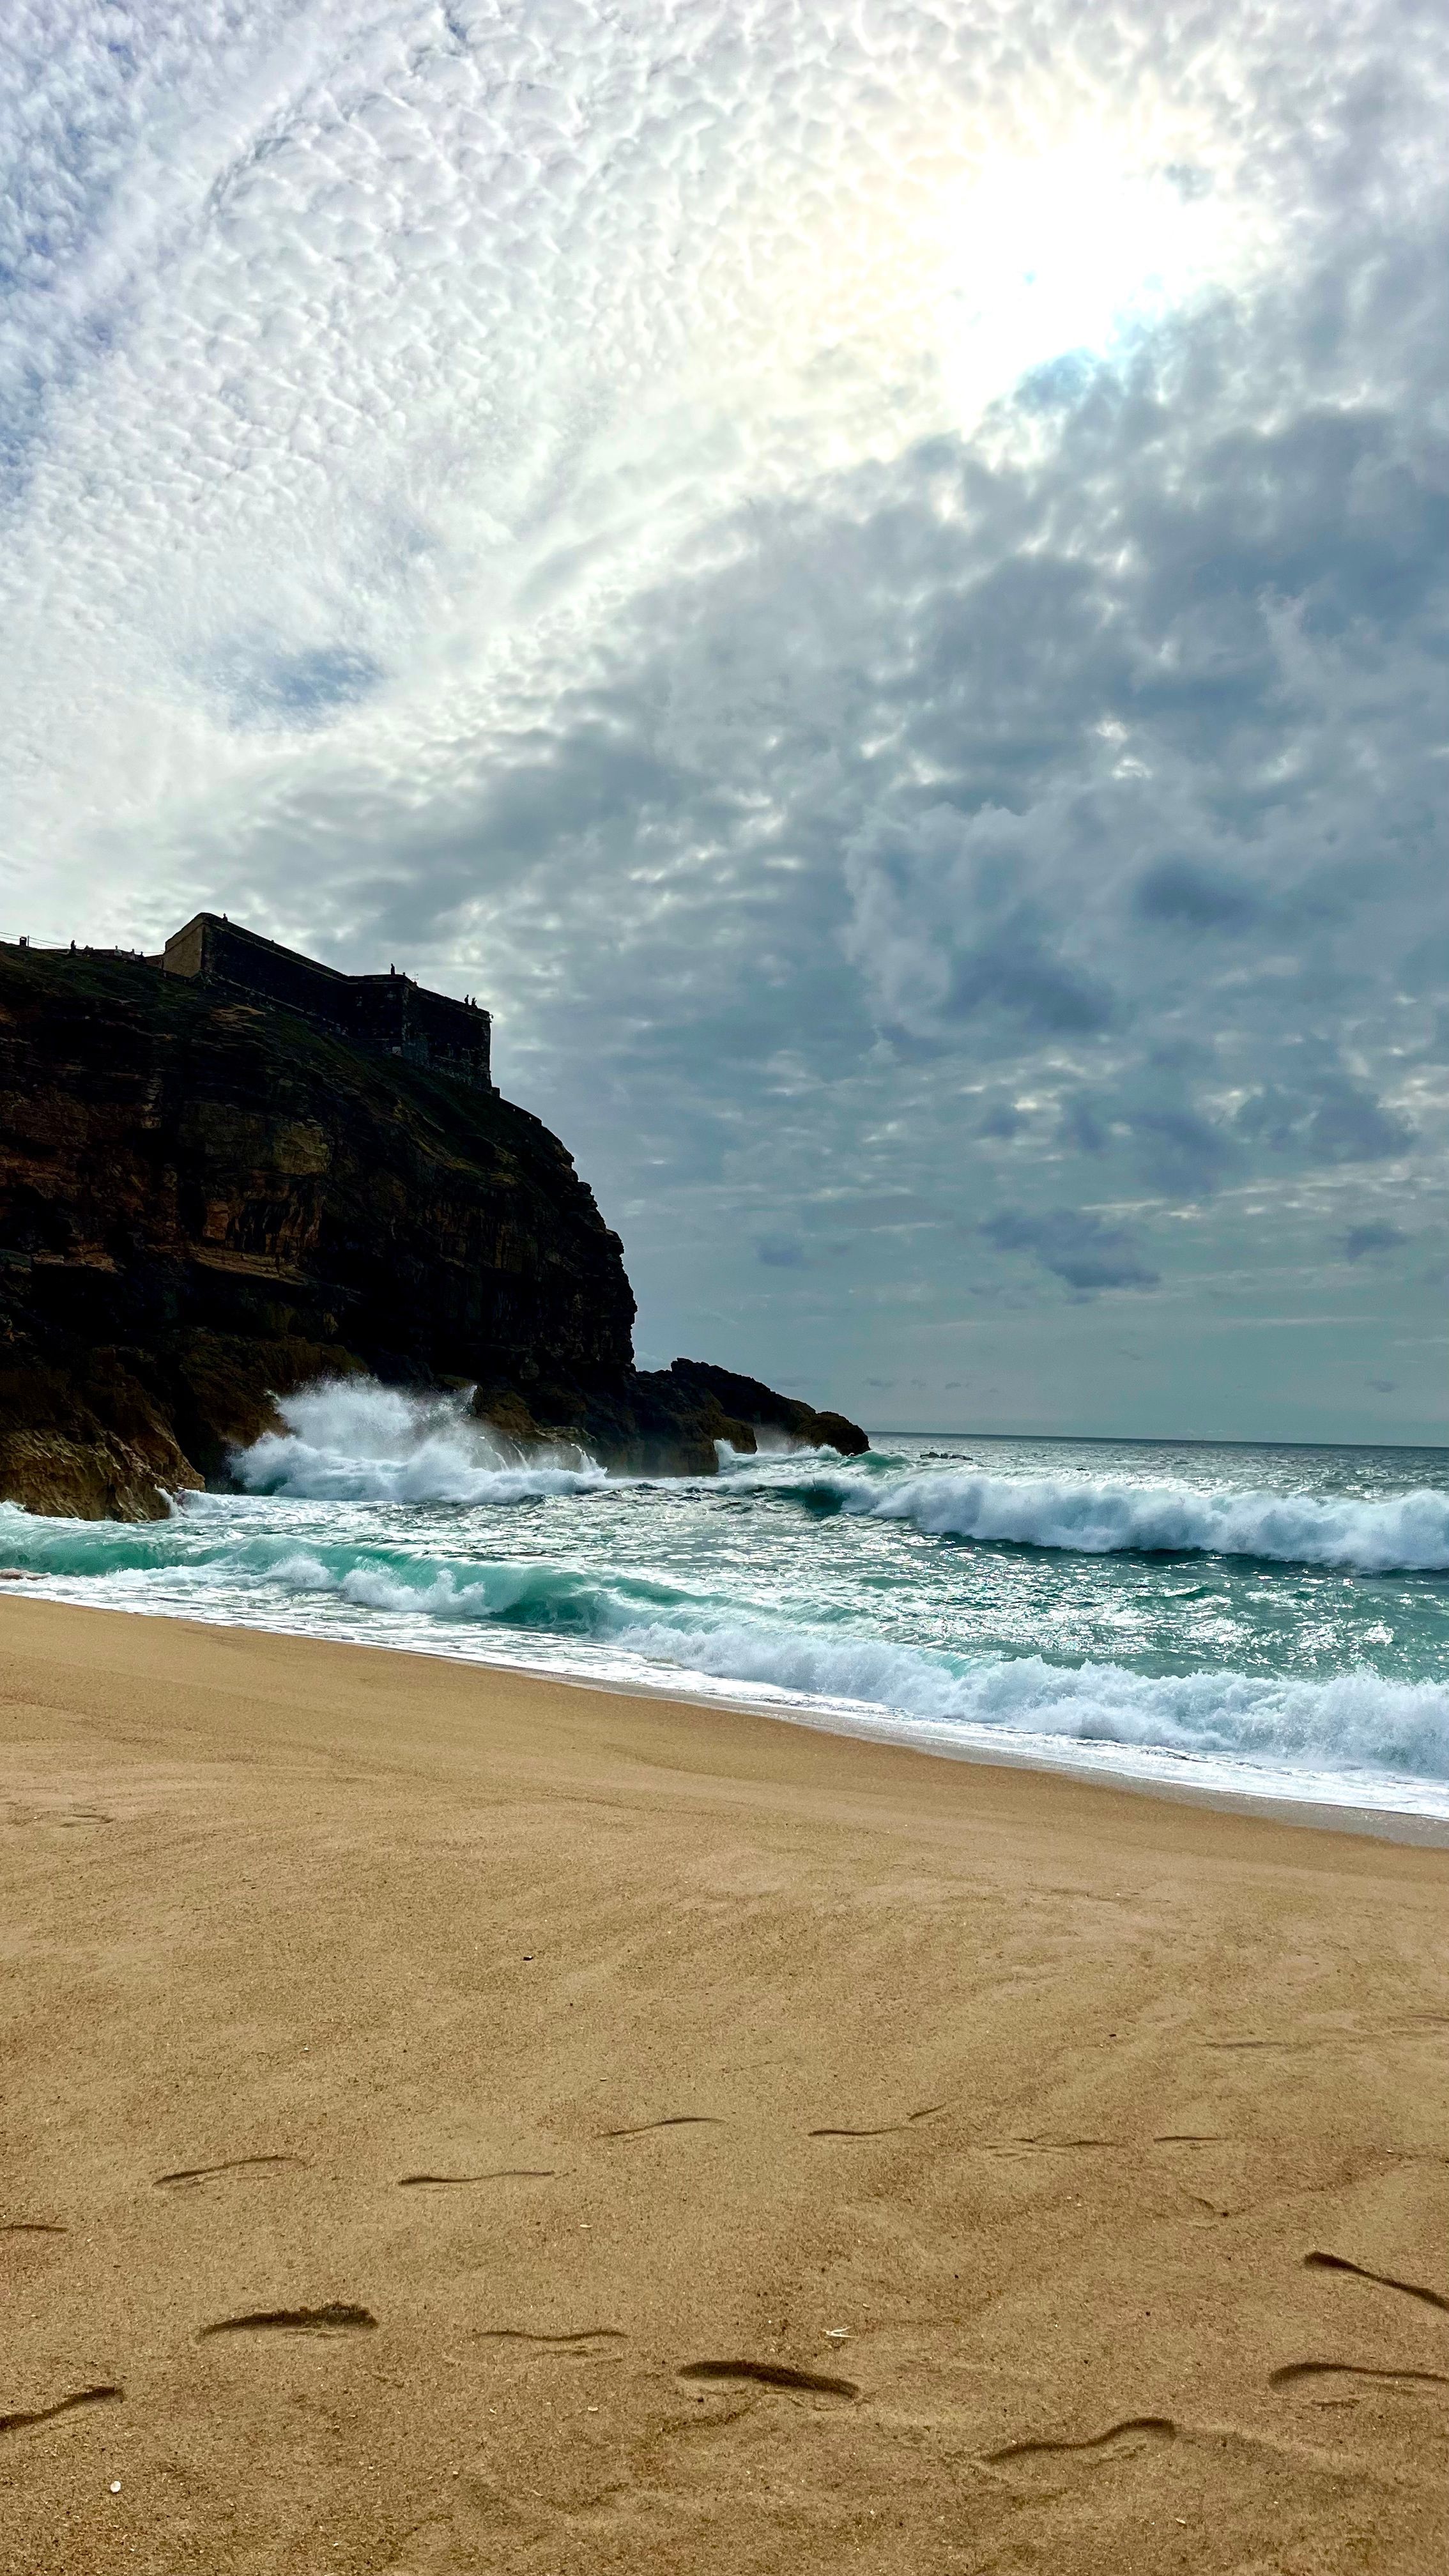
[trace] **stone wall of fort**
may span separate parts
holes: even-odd
[[[412,978],[396,973],[348,976],[219,917],[202,912],[168,940],[161,961],[165,973],[219,984],[290,1008],[369,1047],[489,1089],[491,1020],[485,1009],[422,989]]]

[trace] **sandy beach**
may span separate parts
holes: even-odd
[[[842,1740],[747,1714],[611,1695],[431,1659],[2,1598],[5,2108],[0,2154],[0,2567],[16,2576],[215,2572],[750,2576],[757,2570],[1250,2572],[1433,2571],[1449,2561],[1449,1853]]]

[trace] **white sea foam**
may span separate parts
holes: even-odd
[[[522,1458],[469,1413],[467,1396],[423,1397],[352,1380],[286,1399],[281,1428],[237,1459],[241,1494],[186,1497],[170,1521],[139,1526],[39,1519],[0,1504],[0,1553],[52,1597],[381,1643],[485,1662],[752,1702],[794,1717],[933,1747],[1449,1816],[1449,1686],[1441,1680],[1444,1586],[1427,1580],[1388,1598],[1376,1585],[1295,1581],[1272,1566],[1435,1571],[1449,1567],[1449,1495],[1432,1487],[1368,1497],[1266,1489],[1262,1477],[1299,1472],[1284,1455],[1252,1466],[1259,1483],[1233,1492],[1217,1456],[1211,1485],[1123,1476],[986,1474],[966,1458],[723,1457],[720,1479],[612,1479],[586,1458]],[[921,1547],[916,1534],[1014,1543],[1024,1554],[983,1571],[953,1547]],[[1229,1559],[1207,1574],[1111,1563],[1112,1556],[1187,1551]],[[527,1517],[457,1507],[532,1501]]]
[[[267,1579],[281,1590],[331,1594],[351,1605],[427,1624],[507,1625],[511,1638],[570,1639],[655,1667],[815,1703],[919,1721],[945,1737],[1016,1736],[1230,1759],[1265,1766],[1393,1773],[1449,1783],[1449,1685],[1400,1682],[1361,1667],[1323,1681],[1222,1671],[1147,1676],[1107,1662],[1055,1665],[1038,1656],[960,1656],[849,1631],[742,1614],[739,1607],[621,1578],[609,1583],[539,1561],[458,1567],[427,1561],[408,1566],[373,1555],[343,1567],[300,1551],[272,1566]]]
[[[1120,1552],[1194,1552],[1372,1572],[1449,1570],[1449,1493],[1428,1487],[1374,1500],[1257,1490],[1213,1492],[1170,1483],[1091,1482],[1049,1478],[1007,1478],[955,1471],[908,1475],[884,1482],[876,1475],[841,1469],[812,1478],[804,1491],[854,1514],[909,1522],[926,1534],[1096,1554]]]
[[[303,1500],[473,1504],[513,1502],[541,1495],[578,1492],[605,1482],[604,1471],[580,1452],[569,1456],[550,1449],[524,1456],[470,1413],[467,1395],[418,1396],[365,1379],[327,1381],[280,1400],[277,1408],[287,1428],[232,1454],[231,1469],[245,1491]]]
[[[620,1630],[615,1640],[638,1654],[743,1684],[769,1684],[823,1703],[848,1702],[925,1722],[948,1738],[956,1731],[1144,1748],[1278,1766],[1384,1771],[1449,1783],[1449,1689],[1440,1684],[1391,1682],[1363,1668],[1322,1682],[1221,1672],[1149,1677],[1098,1661],[1060,1667],[1034,1656],[987,1659],[965,1665],[883,1641],[725,1625],[696,1629],[638,1623]]]
[[[957,1469],[891,1475],[878,1459],[845,1466],[828,1452],[740,1457],[725,1448],[720,1463],[731,1485],[792,1494],[860,1516],[907,1522],[928,1535],[1083,1553],[1200,1553],[1377,1573],[1449,1570],[1449,1493],[1428,1487],[1374,1499],[1264,1490],[1211,1490],[1174,1483],[997,1476]],[[544,1495],[586,1492],[610,1481],[583,1451],[538,1450],[525,1454],[470,1414],[467,1395],[420,1396],[363,1379],[323,1383],[279,1402],[286,1431],[265,1435],[230,1461],[245,1492],[303,1500],[502,1505]]]

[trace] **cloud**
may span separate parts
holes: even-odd
[[[1233,1163],[1232,1146],[1217,1124],[1194,1107],[1186,1105],[1137,1106],[1130,1115],[1129,1125],[1138,1149],[1138,1162],[1150,1186],[1170,1198],[1187,1201],[1205,1196],[1218,1186]]]
[[[1340,1162],[1387,1159],[1402,1154],[1413,1142],[1414,1130],[1408,1120],[1374,1096],[1368,1086],[1345,1079],[1334,1084],[1320,1100],[1308,1124],[1306,1140],[1311,1153],[1320,1160]]]
[[[1241,932],[1249,929],[1262,917],[1262,898],[1248,885],[1227,875],[1215,875],[1185,859],[1168,856],[1151,864],[1138,881],[1133,896],[1134,908],[1145,920],[1188,932]]]
[[[1281,1153],[1295,1153],[1309,1163],[1343,1164],[1394,1158],[1406,1152],[1415,1141],[1412,1123],[1374,1094],[1370,1086],[1330,1063],[1301,1089],[1271,1084],[1249,1095],[1237,1111],[1236,1124],[1240,1133]]]
[[[763,1264],[770,1267],[789,1269],[803,1266],[807,1258],[805,1247],[797,1237],[781,1234],[770,1234],[760,1238],[756,1245],[756,1258]]]
[[[1109,1131],[1090,1095],[1074,1091],[1061,1101],[1058,1114],[1058,1132],[1063,1143],[1070,1149],[1095,1156],[1105,1152],[1109,1141]]]
[[[966,1023],[1005,1022],[1012,1040],[1092,1036],[1110,1025],[1114,999],[1104,977],[1070,955],[1051,929],[1052,906],[1032,897],[1032,820],[989,805],[973,815],[944,804],[872,826],[854,836],[846,851],[846,883],[855,901],[844,937],[846,952],[861,968],[885,1029],[957,1045]]]
[[[1307,1296],[1361,1186],[1442,1191],[1449,928],[1443,669],[1449,528],[1440,353],[1449,340],[1449,32],[1400,0],[1229,1],[1195,32],[1149,6],[972,17],[900,1],[770,12],[541,0],[522,13],[436,0],[160,0],[115,43],[111,13],[22,3],[0,75],[0,592],[7,927],[148,945],[203,901],[356,967],[395,957],[496,1007],[500,1072],[565,1134],[626,1238],[652,1344],[730,1325],[742,1364],[865,1367],[870,1335],[920,1327],[926,1374],[959,1326],[957,1287],[930,1247],[972,1238],[1009,1155],[1017,1254],[1141,1267],[1077,1201],[1177,1211],[1165,1374],[1204,1365],[1189,1319],[1265,1262],[1251,1209],[1272,1206],[1274,1257]],[[808,1308],[846,1196],[924,1209],[918,1232],[862,1227],[829,1319]]]
[[[1159,1284],[1159,1274],[1143,1262],[1128,1228],[1112,1225],[1095,1214],[1064,1206],[1033,1214],[1019,1209],[1001,1211],[985,1221],[980,1231],[1000,1250],[1031,1252],[1047,1270],[1078,1292],[1089,1294],[1109,1288],[1150,1288]]]
[[[1007,1141],[1014,1139],[1028,1123],[1024,1113],[1013,1101],[997,1101],[984,1110],[977,1124],[977,1134],[984,1139]]]
[[[1341,1239],[1341,1248],[1344,1259],[1351,1262],[1397,1249],[1410,1239],[1401,1228],[1387,1221],[1372,1221],[1350,1227]]]

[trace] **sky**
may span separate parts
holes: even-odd
[[[1448,1439],[1449,1121],[1449,20],[1438,0],[1138,0],[447,0],[11,0],[0,98],[0,932],[148,947],[204,906],[356,971],[392,964],[492,1007],[499,1083],[560,1132],[625,1241],[644,1365],[707,1356],[889,1427],[1308,1440]]]

